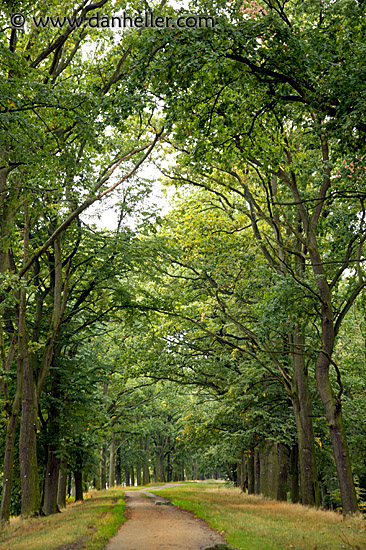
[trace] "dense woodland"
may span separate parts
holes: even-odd
[[[1,421],[0,425],[1,521],[6,523],[11,515],[51,514],[63,508],[72,489],[79,501],[87,488],[211,477],[226,478],[250,493],[353,513],[363,508],[366,497],[366,244],[366,158],[366,4],[360,0],[232,0],[194,1],[188,12],[215,16],[215,28],[115,30],[80,27],[14,29],[9,26],[10,13],[87,16],[98,12],[111,14],[123,9],[138,14],[142,3],[107,0],[96,2],[2,0],[0,21],[0,285]],[[156,169],[173,199],[163,216],[151,197]],[[117,212],[115,229],[105,229],[86,215],[94,204]],[[143,8],[171,16],[188,11],[163,2]]]

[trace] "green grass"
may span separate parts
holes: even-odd
[[[92,496],[81,503],[73,503],[68,505],[64,512],[50,516],[24,520],[17,518],[12,519],[9,526],[0,531],[0,550],[59,550],[78,549],[79,547],[85,550],[102,550],[108,541],[116,532],[125,518],[124,514],[125,506],[122,487],[107,491],[93,492],[85,496]]]
[[[182,508],[193,512],[222,534],[230,545],[238,549],[249,550],[284,550],[288,548],[299,550],[341,550],[345,549],[366,550],[366,521],[360,517],[344,519],[335,512],[316,510],[299,505],[277,502],[258,496],[242,494],[239,489],[230,489],[218,484],[188,483],[181,486],[169,489],[159,490],[159,494],[172,500],[172,502]]]

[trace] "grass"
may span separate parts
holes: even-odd
[[[277,502],[258,496],[242,494],[239,489],[229,489],[222,486],[204,483],[188,483],[178,487],[159,490],[159,494],[170,499],[175,504],[182,508],[193,512],[222,534],[230,545],[238,549],[249,550],[283,550],[289,548],[299,550],[366,550],[366,521],[360,517],[343,519],[341,515],[334,512],[316,510],[295,504]]]
[[[124,513],[125,507],[122,487],[107,491],[91,492],[84,502],[69,504],[63,513],[46,517],[23,520],[19,518],[12,519],[9,526],[0,531],[0,550],[60,550],[77,550],[82,548],[86,550],[102,550],[110,538],[114,535],[125,518]]]

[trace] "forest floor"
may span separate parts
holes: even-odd
[[[161,486],[125,492],[126,500],[127,520],[122,526],[115,537],[106,545],[106,550],[198,550],[210,548],[227,548],[223,537],[217,532],[209,528],[206,523],[192,513],[181,510],[171,505],[170,501],[151,492],[157,489],[171,489],[175,484]]]

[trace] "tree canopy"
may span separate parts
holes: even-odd
[[[341,507],[345,515],[358,511],[366,488],[365,437],[365,203],[365,4],[354,0],[302,2],[272,0],[195,2],[188,12],[215,17],[215,27],[115,29],[73,25],[17,28],[8,24],[15,11],[30,17],[67,15],[83,18],[99,13],[142,12],[139,4],[116,1],[34,3],[8,0],[0,16],[0,240],[1,470],[3,476],[1,522],[13,515],[52,514],[65,505],[67,489],[81,500],[85,488],[212,476],[227,477],[247,491],[313,506]],[[146,175],[161,170],[160,184],[175,193],[167,213],[159,213],[148,201],[154,187]],[[115,228],[105,228],[84,217],[91,205],[103,205],[110,198],[118,215]],[[186,13],[188,8],[174,8],[164,1],[144,8],[172,17]]]

